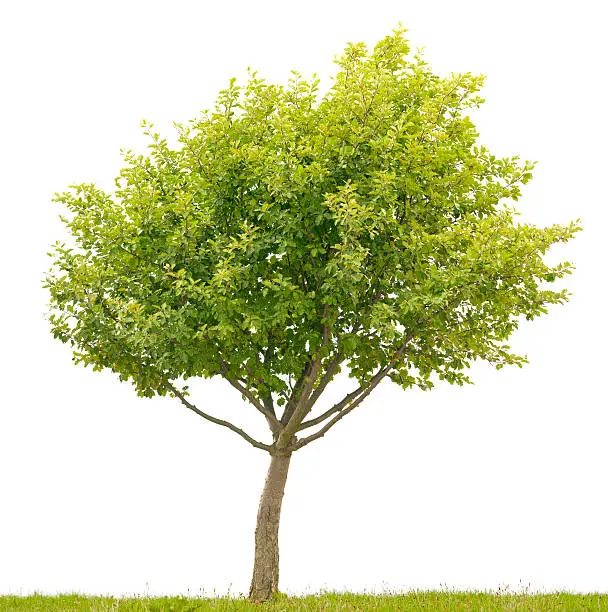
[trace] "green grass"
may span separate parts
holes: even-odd
[[[107,612],[116,610],[133,612],[158,611],[194,612],[209,610],[252,610],[267,611],[304,610],[396,610],[400,611],[431,610],[475,610],[484,611],[507,610],[546,611],[587,611],[608,610],[608,594],[588,594],[578,595],[567,593],[527,594],[513,594],[482,592],[431,591],[381,595],[340,593],[325,593],[303,597],[278,596],[271,602],[264,604],[251,604],[244,598],[197,598],[175,597],[153,598],[146,597],[134,598],[92,597],[76,594],[52,596],[37,595],[25,596],[6,595],[0,597],[0,612],[11,611],[35,612],[39,611],[62,612]]]

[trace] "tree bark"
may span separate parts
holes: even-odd
[[[250,601],[261,602],[266,601],[278,590],[279,570],[279,558],[278,535],[281,509],[287,475],[291,457],[291,453],[287,454],[271,454],[271,460],[259,505],[255,535],[255,553],[253,573],[249,595]]]

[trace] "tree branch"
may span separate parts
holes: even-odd
[[[305,377],[300,396],[287,422],[284,415],[282,421],[285,425],[278,437],[276,443],[277,448],[281,449],[289,445],[294,434],[304,418],[309,411],[308,404],[314,385],[318,377],[322,358],[318,354],[311,364],[309,374]],[[325,304],[321,318],[322,341],[320,345],[316,350],[317,352],[321,350],[328,344],[330,337],[330,330],[323,320],[328,316],[329,304]]]
[[[282,428],[281,423],[277,420],[275,415],[265,406],[257,400],[250,390],[243,386],[235,379],[229,376],[227,365],[224,359],[220,357],[220,364],[222,372],[222,376],[235,388],[253,404],[255,408],[265,416],[273,435],[279,432]]]
[[[308,407],[310,411],[331,380],[340,364],[341,360],[341,355],[338,353],[330,363],[326,371],[318,385],[312,393],[307,403]]]
[[[284,445],[288,445],[297,428],[306,414],[307,408],[307,401],[310,395],[313,385],[317,378],[320,365],[321,358],[317,357],[312,363],[310,368],[310,372],[304,380],[300,397],[295,404],[291,415],[288,421],[282,430],[277,440],[277,447],[282,449]]]
[[[378,371],[371,380],[367,388],[349,405],[350,399],[358,393],[361,389],[358,389],[347,396],[341,402],[325,413],[325,417],[338,410],[338,413],[327,424],[314,434],[300,440],[286,449],[292,451],[300,449],[315,440],[322,437],[341,419],[360,404],[373,390],[388,373],[402,356],[408,344],[414,335],[408,335],[389,363]],[[349,406],[345,410],[336,409],[340,404]],[[321,422],[318,418],[311,421]]]
[[[360,385],[357,389],[346,396],[339,402],[329,409],[324,413],[316,418],[305,421],[298,427],[297,431],[300,431],[318,424],[322,422],[334,413],[339,411],[360,393],[364,390]]]
[[[330,429],[340,420],[360,404],[371,392],[384,377],[390,368],[387,366],[381,370],[378,374],[381,374],[374,383],[370,384],[362,394],[347,408],[340,412],[323,427],[318,432],[300,440],[293,445],[293,450],[300,449],[313,441],[324,436],[326,432]]]
[[[306,364],[302,373],[294,385],[290,399],[287,404],[281,419],[281,424],[287,424],[292,415],[298,400],[298,395],[302,387],[307,376],[309,375],[312,362],[308,361]]]
[[[267,421],[272,432],[274,438],[278,437],[279,432],[282,428],[281,424],[276,417],[276,411],[275,413],[273,398],[270,390],[262,395],[263,404],[266,410],[271,416],[269,418],[266,414]]]
[[[269,452],[272,452],[272,447],[263,443],[259,442],[254,439],[241,429],[230,423],[207,414],[199,409],[188,401],[181,392],[176,389],[169,381],[166,381],[166,386],[186,407],[202,417],[216,424],[226,427],[239,435],[253,446]]]

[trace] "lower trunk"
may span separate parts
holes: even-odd
[[[255,554],[253,574],[249,595],[250,600],[259,602],[268,600],[278,589],[279,571],[279,559],[278,536],[280,516],[283,496],[291,455],[272,455],[270,464],[259,506],[255,536]]]

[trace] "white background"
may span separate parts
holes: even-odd
[[[512,344],[531,359],[529,366],[496,372],[481,364],[472,370],[477,385],[460,389],[442,385],[431,392],[404,392],[387,382],[324,438],[294,456],[285,497],[281,531],[281,589],[291,593],[329,589],[371,590],[421,588],[518,589],[608,591],[608,417],[606,389],[606,51],[602,1],[551,2],[419,1],[196,2],[192,1],[4,2],[0,11],[1,335],[0,440],[0,593],[57,592],[120,593],[239,593],[247,590],[252,562],[255,515],[269,457],[231,433],[204,421],[171,399],[140,399],[113,375],[72,366],[69,350],[51,337],[43,316],[47,298],[40,281],[49,265],[47,246],[63,234],[51,196],[74,182],[92,181],[109,188],[121,165],[120,148],[144,149],[138,122],[145,117],[170,135],[170,120],[186,121],[213,104],[217,91],[252,65],[271,81],[285,82],[291,69],[328,78],[335,66],[330,62],[349,40],[375,43],[401,21],[437,72],[468,71],[487,74],[486,105],[474,117],[485,143],[497,153],[541,161],[519,204],[525,219],[542,225],[581,218],[586,230],[555,256],[574,260],[578,269],[566,284],[574,294],[570,303],[521,328]],[[202,408],[262,433],[259,415],[229,386],[216,379],[196,387],[192,398]],[[349,380],[337,382],[333,398],[350,390]]]

